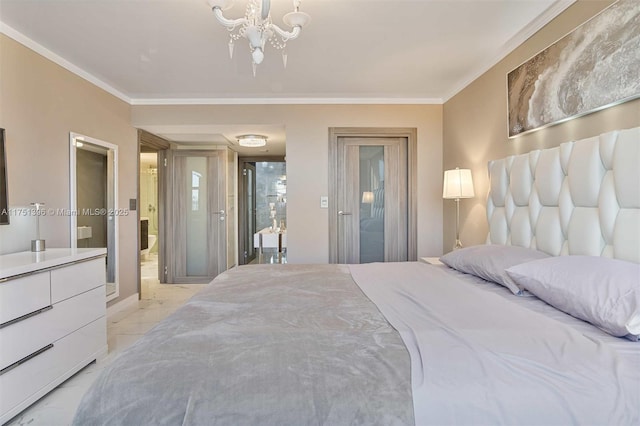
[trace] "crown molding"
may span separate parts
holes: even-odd
[[[464,79],[460,81],[450,93],[442,99],[444,103],[449,100],[494,66],[514,50],[556,17],[570,6],[578,0],[558,0],[535,19],[504,44],[494,57],[488,60],[479,68]]]
[[[131,98],[103,81],[43,46],[6,24],[0,21],[0,32],[44,57],[131,105],[143,105],[147,106],[160,105],[281,105],[294,104],[298,105],[307,104],[313,105],[320,104],[406,104],[415,105],[434,104],[438,105],[443,103],[442,98],[387,98],[383,97],[369,98],[325,98],[321,97],[271,98],[148,98]]]
[[[577,0],[559,0],[502,46],[498,53],[466,78],[460,81],[448,95],[441,98],[415,98],[373,97],[369,98],[351,97],[336,98],[312,97],[266,98],[133,98],[123,93],[107,83],[46,48],[8,25],[0,21],[0,32],[64,68],[129,104],[144,106],[175,105],[323,105],[337,104],[386,105],[441,105],[449,100],[496,64],[543,27]]]
[[[399,105],[441,105],[444,101],[440,98],[331,98],[313,97],[305,98],[301,97],[297,98],[173,98],[155,99],[137,98],[131,99],[131,105],[142,105],[146,106],[161,105],[295,105],[302,105],[306,104],[313,105],[336,104],[363,104],[372,105],[379,104],[388,105],[392,104]]]
[[[5,35],[39,54],[91,83],[127,103],[131,105],[131,99],[123,93],[91,74],[31,39],[0,20],[0,33]]]

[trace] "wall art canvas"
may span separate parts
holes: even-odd
[[[640,0],[619,0],[564,37],[507,74],[509,137],[513,137],[636,98],[640,97]]]

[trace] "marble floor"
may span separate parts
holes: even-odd
[[[260,254],[256,250],[256,257],[248,264],[268,264],[287,263],[287,255],[286,250],[280,253],[279,253],[277,249],[265,248],[262,254]]]
[[[121,352],[132,344],[158,322],[173,312],[202,288],[203,284],[160,284],[157,278],[157,255],[150,254],[148,259],[142,262],[141,274],[142,297],[136,306],[108,317],[107,325],[108,353],[104,359],[89,365],[10,421],[7,425],[16,426],[20,425],[39,426],[63,426],[70,425],[76,409],[83,395],[100,372]]]

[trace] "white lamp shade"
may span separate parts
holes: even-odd
[[[372,204],[374,201],[374,193],[369,191],[365,191],[362,195],[362,203],[367,204]]]
[[[471,172],[469,169],[463,169],[455,168],[457,169],[444,171],[443,198],[450,199],[471,198],[475,196]]]

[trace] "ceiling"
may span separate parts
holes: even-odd
[[[265,50],[265,59],[253,77],[249,50],[245,40],[237,41],[233,60],[228,55],[228,31],[217,22],[205,0],[0,0],[0,30],[131,104],[346,103],[442,103],[463,88],[572,3],[571,0],[303,0],[300,9],[311,16],[311,23],[303,29],[300,37],[287,44],[288,64],[284,69],[280,53],[269,46]],[[222,138],[232,145],[236,134],[260,132],[248,126],[243,129],[216,129],[215,133],[191,129],[166,129],[159,134],[177,142],[216,143],[215,138]],[[292,9],[291,0],[271,0],[273,21],[283,27],[281,16]],[[235,19],[243,14],[245,0],[236,0],[234,7],[224,15]]]

